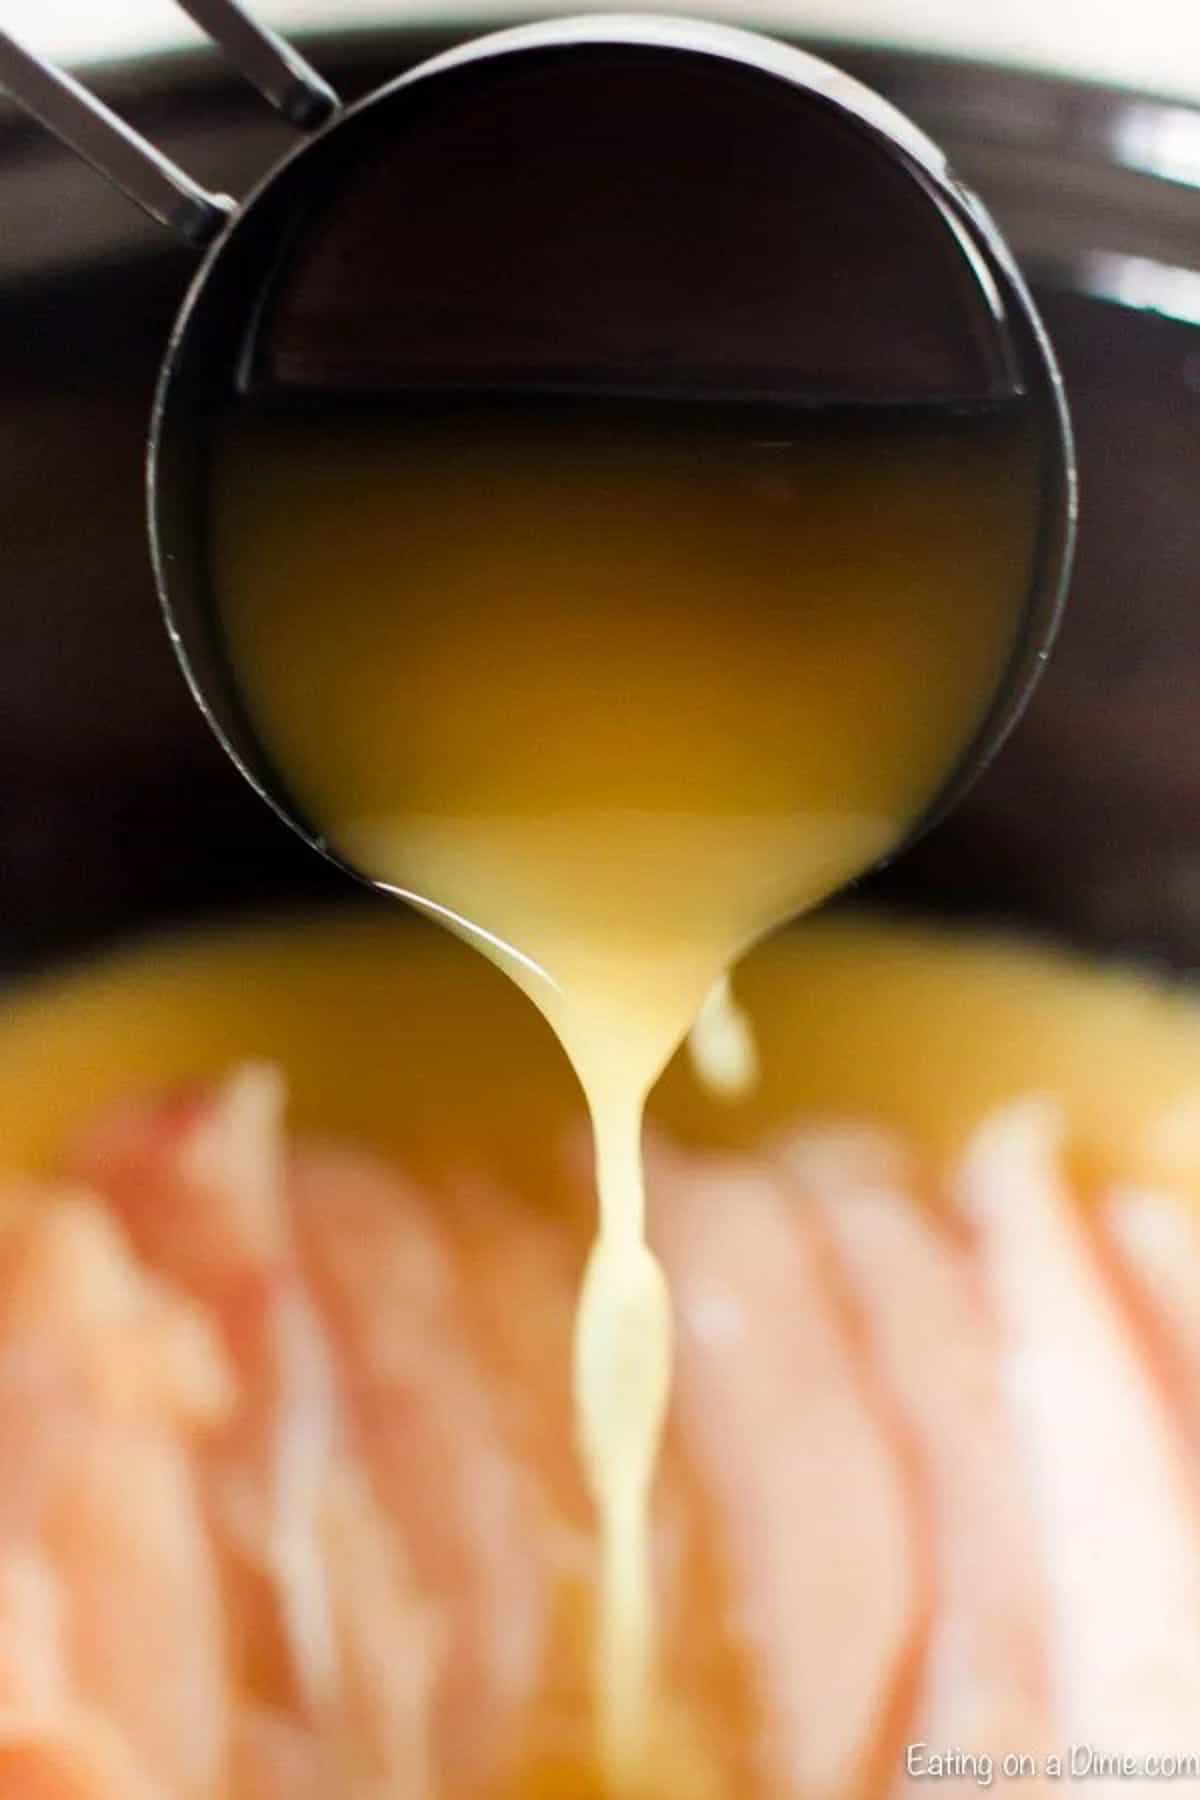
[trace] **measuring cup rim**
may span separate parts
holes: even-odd
[[[1074,442],[1062,376],[1036,306],[1002,235],[979,198],[954,177],[939,147],[897,107],[866,85],[807,50],[739,27],[677,15],[612,13],[566,17],[497,30],[436,53],[348,106],[269,166],[209,245],[189,285],[170,334],[156,385],[146,459],[146,499],[153,570],[167,633],[187,684],[207,723],[237,768],[278,817],[328,860],[370,887],[382,886],[352,866],[312,827],[263,753],[258,769],[233,741],[198,673],[172,599],[171,552],[164,539],[161,511],[161,451],[189,333],[216,270],[279,184],[302,162],[322,155],[328,142],[381,103],[403,92],[508,56],[626,48],[704,56],[782,81],[840,117],[912,176],[957,238],[998,321],[1022,344],[1022,372],[1043,412],[1045,439],[1053,458],[1051,492],[1044,492],[1032,576],[1018,640],[990,706],[941,788],[886,860],[891,860],[956,806],[1001,748],[1023,712],[1051,649],[1065,603],[1075,542],[1078,505]],[[247,720],[247,736],[257,744],[257,735]]]

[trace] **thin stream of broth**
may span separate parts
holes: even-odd
[[[600,1221],[576,1317],[575,1388],[579,1438],[599,1518],[603,1565],[596,1654],[598,1760],[613,1793],[634,1792],[645,1773],[656,1709],[650,1492],[669,1391],[671,1307],[647,1237],[640,1143],[645,1098],[714,986],[749,942],[837,888],[891,848],[928,803],[981,718],[1012,643],[1032,553],[1036,461],[1022,414],[852,414],[762,419],[624,417],[599,426],[566,407],[448,409],[438,415],[414,402],[388,413],[239,412],[215,453],[212,504],[214,572],[229,650],[256,723],[302,813],[351,864],[424,905],[489,954],[526,990],[557,1032],[585,1091],[594,1131]]]

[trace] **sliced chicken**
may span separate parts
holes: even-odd
[[[972,1142],[960,1180],[964,1209],[976,1232],[979,1268],[1001,1332],[1000,1370],[1016,1432],[1022,1472],[1033,1506],[1047,1582],[1046,1639],[1054,1716],[1063,1741],[1136,1758],[1193,1748],[1200,1709],[1200,1523],[1183,1441],[1133,1325],[1105,1271],[1062,1169],[1062,1124],[1052,1105],[1030,1100],[989,1120]],[[1092,1779],[1088,1793],[1116,1797],[1154,1791],[1151,1781]]]
[[[965,1247],[922,1206],[901,1148],[851,1136],[807,1133],[787,1144],[780,1154],[802,1201],[813,1207],[830,1235],[852,1292],[873,1367],[914,1435],[928,1507],[935,1597],[932,1631],[912,1733],[913,1740],[991,1757],[996,1768],[1006,1752],[1040,1757],[1058,1744],[1051,1727],[1043,1657],[1044,1589],[1032,1516],[999,1381],[998,1338]],[[1049,1789],[1027,1780],[1021,1792],[1042,1794]],[[912,1792],[907,1776],[900,1778],[896,1793]]]
[[[222,1557],[224,1585],[234,1608],[238,1654],[260,1688],[302,1705],[313,1717],[336,1703],[333,1628],[321,1541],[323,1494],[338,1446],[339,1416],[332,1353],[294,1250],[284,1182],[281,1085],[272,1072],[248,1067],[216,1094],[116,1111],[77,1149],[72,1168],[81,1177],[99,1183],[140,1252],[172,1283],[185,1287],[217,1322],[223,1348],[238,1377],[238,1403],[205,1457],[204,1486]]]
[[[230,1789],[234,1795],[252,1800],[331,1800],[330,1760],[327,1746],[318,1734],[279,1708],[248,1700],[239,1710],[233,1724],[230,1767]]]
[[[591,1198],[551,1219],[480,1170],[427,1188],[361,1151],[283,1136],[279,1080],[249,1068],[220,1088],[115,1108],[74,1146],[64,1184],[19,1184],[0,1193],[0,1800],[479,1800],[482,1795],[600,1795],[588,1773],[596,1535],[574,1444],[568,1360]],[[861,1127],[803,1132],[760,1155],[716,1156],[650,1145],[651,1228],[677,1307],[675,1399],[653,1507],[664,1691],[648,1800],[872,1800],[904,1793],[904,1744],[996,1757],[1083,1746],[1126,1756],[1190,1750],[1200,1704],[1200,1225],[1169,1195],[1121,1191],[1089,1213],[1074,1192],[1050,1112],[1027,1105],[981,1128],[941,1212],[923,1202],[931,1178],[907,1146]],[[1092,1775],[1088,1793],[1122,1800],[1151,1786]]]
[[[813,1222],[772,1167],[761,1161],[689,1157],[658,1144],[650,1156],[651,1234],[671,1283],[677,1317],[676,1409],[684,1443],[711,1497],[738,1610],[730,1624],[743,1646],[757,1703],[759,1775],[768,1792],[820,1799],[877,1794],[899,1757],[899,1709],[910,1691],[925,1625],[917,1503],[901,1452],[870,1386],[835,1295]]]
[[[72,1729],[56,1735],[56,1756],[67,1757],[86,1718],[88,1740],[104,1738],[119,1766],[138,1767],[165,1792],[201,1800],[221,1778],[226,1754],[230,1678],[217,1572],[192,1454],[228,1415],[233,1379],[217,1344],[193,1309],[146,1275],[119,1229],[95,1200],[73,1193],[18,1212],[10,1210],[0,1246],[0,1435],[6,1458],[15,1458],[0,1511],[0,1532],[10,1579],[24,1569],[26,1579],[8,1594],[31,1605],[39,1591],[47,1603],[23,1622],[30,1638],[19,1653],[26,1671],[38,1661],[44,1689],[56,1667],[59,1701]],[[12,1755],[32,1782],[31,1695],[13,1718]],[[29,1586],[34,1571],[54,1578],[52,1613],[49,1585]],[[141,1358],[133,1355],[132,1338],[142,1333]]]
[[[0,1800],[174,1800],[176,1790],[152,1778],[123,1735],[103,1715],[83,1710],[63,1712],[54,1722],[39,1723],[25,1718],[9,1722],[0,1717]]]
[[[1129,1283],[1137,1317],[1147,1333],[1150,1354],[1156,1358],[1184,1428],[1200,1494],[1200,1212],[1168,1193],[1142,1188],[1120,1188],[1105,1196],[1100,1213],[1106,1234],[1115,1251],[1120,1272]]]
[[[155,1431],[98,1420],[91,1428],[81,1425],[59,1481],[47,1495],[40,1540],[71,1599],[66,1622],[67,1656],[76,1690],[98,1712],[115,1722],[167,1793],[207,1800],[221,1777],[226,1758],[230,1688],[216,1558],[205,1527],[199,1485],[184,1447]]]
[[[294,1158],[289,1188],[311,1285],[337,1349],[353,1426],[380,1501],[402,1530],[420,1589],[435,1605],[442,1623],[434,1638],[446,1651],[435,1694],[435,1749],[449,1784],[467,1787],[515,1752],[521,1713],[539,1684],[549,1622],[549,1599],[536,1504],[506,1445],[485,1370],[471,1348],[452,1251],[434,1223],[431,1206],[393,1171],[367,1155],[310,1143]],[[427,1636],[427,1619],[413,1626]]]

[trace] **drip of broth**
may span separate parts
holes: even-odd
[[[600,1219],[576,1317],[575,1388],[579,1439],[597,1510],[603,1558],[595,1669],[599,1761],[612,1793],[639,1788],[656,1696],[649,1500],[669,1389],[670,1309],[661,1272],[645,1241],[640,1138],[645,1098],[710,993],[748,943],[836,889],[892,849],[929,804],[978,726],[1006,663],[1026,596],[1036,516],[1037,457],[1021,403],[989,412],[852,408],[827,412],[605,408],[553,401],[441,404],[409,398],[367,408],[246,405],[225,422],[214,449],[210,552],[226,644],[253,721],[301,815],[344,860],[439,917],[507,970],[557,1032],[583,1087],[594,1129]]]

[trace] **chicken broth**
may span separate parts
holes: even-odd
[[[671,1314],[661,1270],[645,1241],[640,1129],[647,1093],[743,948],[789,916],[806,910],[892,849],[933,800],[984,717],[1014,641],[1033,557],[1038,467],[1025,405],[987,410],[589,410],[567,401],[445,404],[409,398],[382,409],[246,406],[228,420],[215,448],[211,486],[211,566],[227,648],[255,725],[301,817],[339,856],[448,924],[505,970],[539,1007],[564,1046],[588,1100],[594,1134],[600,1223],[580,1296],[575,1345],[576,1426],[601,1530],[602,1570],[596,1665],[600,1760],[614,1793],[636,1787],[656,1703],[649,1502],[669,1385]]]

